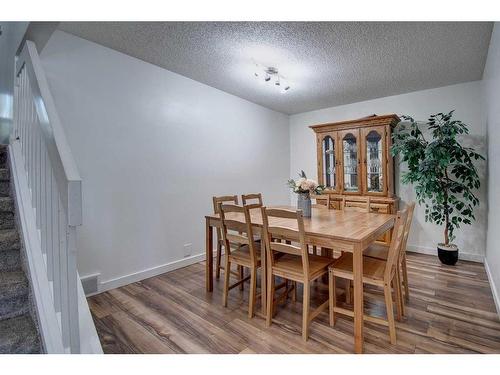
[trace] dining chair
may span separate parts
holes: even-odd
[[[303,283],[303,289],[302,337],[304,341],[308,340],[310,323],[320,313],[328,308],[328,299],[313,311],[310,311],[310,283],[328,273],[328,266],[333,263],[334,259],[309,254],[305,239],[305,233],[303,216],[301,210],[295,211],[262,207],[263,231],[263,236],[266,247],[267,267],[267,301],[266,326],[271,326],[275,308],[275,276],[297,283]],[[289,244],[275,241],[274,238],[289,238],[293,242]]]
[[[329,209],[331,209],[331,198],[330,194],[311,194],[311,198],[314,202],[312,207],[325,207]]]
[[[343,196],[340,205],[340,210],[345,211],[370,212],[370,206],[371,198],[368,196],[357,197],[355,196]],[[352,281],[346,280],[345,294],[348,301],[352,301],[352,292],[351,294],[352,286]],[[343,251],[341,251],[341,255],[345,255]]]
[[[216,279],[220,279],[220,270],[225,268],[221,265],[222,247],[224,246],[224,242],[222,238],[221,229],[217,227],[216,232],[216,244],[217,242],[216,251]],[[232,203],[236,205],[238,204],[238,195],[233,195],[231,196],[213,196],[213,206],[215,214],[219,214],[219,203]],[[239,273],[242,274],[242,269],[239,269]]]
[[[250,268],[250,275],[246,277],[240,277],[236,283],[229,285],[231,273],[225,271],[224,278],[223,307],[227,307],[227,301],[229,290],[250,280],[248,316],[252,318],[254,314],[256,298],[257,276],[257,269],[261,266],[260,247],[260,243],[254,240],[252,225],[250,215],[250,210],[262,206],[256,205],[239,206],[232,204],[224,204],[220,203],[220,213],[222,226],[221,231],[225,249],[225,269],[230,270],[232,263],[236,264],[241,267]],[[244,218],[244,222],[241,221],[234,218],[234,214],[242,214]]]
[[[343,196],[341,204],[341,210],[357,211],[362,212],[370,212],[370,207],[371,198],[368,196],[359,197],[351,196],[352,197]]]
[[[241,199],[242,197],[242,203],[244,206],[248,204],[253,204],[248,202],[251,201],[257,200],[257,205],[258,203],[261,207],[263,205],[262,194],[260,193],[256,193],[254,194],[242,194]]]
[[[398,278],[400,282],[400,286],[402,285],[404,289],[404,297],[407,302],[409,299],[409,291],[407,269],[406,253],[407,243],[411,227],[415,206],[415,202],[412,202],[407,205],[407,216],[404,228],[404,235],[398,260]],[[388,247],[381,244],[371,244],[362,255],[383,260],[387,260],[388,256]],[[404,306],[404,302],[401,307],[401,311],[402,315],[405,315]]]
[[[331,198],[330,194],[311,194],[311,199],[314,203],[313,202],[312,207],[322,208],[326,208],[330,209],[332,208],[331,203]],[[314,244],[311,248],[313,254],[316,254],[324,256],[333,256],[333,251],[330,249],[326,249],[318,248]]]
[[[363,284],[367,284],[383,288],[386,308],[386,319],[364,314],[364,320],[371,322],[388,326],[391,344],[396,344],[396,336],[391,286],[393,286],[395,291],[397,304],[401,304],[401,290],[396,280],[399,252],[403,240],[407,211],[398,211],[396,219],[392,238],[388,253],[387,261],[368,257],[363,257]],[[337,313],[354,317],[353,311],[336,306],[336,277],[353,280],[353,258],[352,253],[345,253],[329,267],[329,300],[330,326],[334,327]]]

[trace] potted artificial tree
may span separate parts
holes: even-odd
[[[398,124],[393,135],[393,145],[391,149],[393,156],[400,155],[400,162],[406,162],[408,166],[408,171],[402,173],[402,182],[414,184],[418,204],[425,204],[425,220],[440,225],[444,225],[444,242],[437,245],[438,255],[443,264],[454,265],[458,259],[458,247],[452,243],[455,237],[454,231],[464,224],[470,225],[475,218],[473,210],[480,203],[473,190],[480,188],[480,179],[473,161],[485,158],[472,149],[460,144],[458,136],[469,132],[466,124],[458,120],[452,120],[454,110],[446,114],[442,113],[431,115],[427,122],[418,123],[410,116],[401,116],[405,120]],[[427,128],[428,132],[424,135],[419,126]]]

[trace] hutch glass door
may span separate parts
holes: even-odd
[[[325,187],[332,190],[336,190],[337,183],[336,174],[336,166],[337,162],[336,157],[336,140],[335,134],[328,134],[323,138],[322,145],[322,165],[323,183]]]
[[[343,132],[342,135],[343,168],[343,188],[344,192],[359,192],[358,159],[358,139],[357,132]]]
[[[381,193],[385,192],[385,187],[384,162],[385,158],[384,153],[384,138],[383,129],[376,129],[364,129],[365,157],[366,178],[365,185],[366,192],[371,193]]]

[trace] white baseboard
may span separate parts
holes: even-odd
[[[422,246],[408,244],[407,249],[408,251],[418,253],[437,256],[437,248],[424,247]],[[468,253],[461,251],[459,251],[459,259],[463,260],[476,262],[480,263],[484,263],[485,260],[483,255]]]
[[[498,314],[500,319],[500,293],[493,279],[488,263],[486,258],[484,261],[485,268],[488,278],[492,293],[496,308]]]
[[[146,279],[152,277],[197,263],[205,260],[205,253],[202,253],[171,262],[158,266],[136,272],[116,278],[100,282],[98,293],[91,294],[93,295],[100,293]],[[87,295],[88,298],[91,295]]]

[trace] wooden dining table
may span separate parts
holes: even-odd
[[[307,245],[333,249],[353,253],[354,331],[355,353],[363,353],[363,284],[362,280],[363,270],[363,252],[366,248],[394,226],[396,215],[388,214],[335,210],[324,207],[312,207],[312,218],[304,218]],[[209,293],[213,291],[213,229],[222,225],[218,214],[205,215],[206,223],[206,289]],[[260,209],[252,209],[251,216],[254,233],[260,235],[262,228],[262,218]],[[261,290],[266,291],[266,282],[265,247],[261,246],[262,271],[261,276]],[[295,229],[289,219],[270,218],[269,224],[273,226],[278,225]],[[244,222],[244,214],[230,213],[227,218]],[[266,293],[262,293],[261,299],[262,311],[265,312],[266,298]],[[269,208],[282,208],[296,210],[293,206],[269,206]]]

